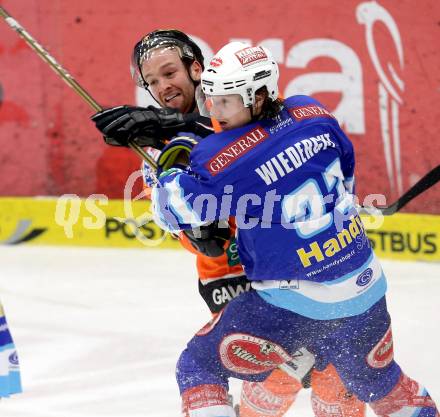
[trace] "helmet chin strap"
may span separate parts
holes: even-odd
[[[189,112],[190,113],[192,113],[197,112],[198,114],[198,107],[195,99],[194,98],[193,103]]]
[[[154,101],[160,106],[158,107],[163,107],[159,102],[154,96],[148,87],[145,88],[146,90]]]
[[[195,112],[200,113],[199,108],[198,101],[203,102],[205,101],[205,97],[202,91],[200,86],[201,84],[201,79],[197,80],[196,80],[192,77],[190,68],[188,67],[187,66],[187,71],[190,78],[194,85],[194,94],[193,103],[190,111],[191,113]]]
[[[259,114],[255,114],[254,109],[254,105],[252,105],[248,107],[250,111],[251,117],[251,121],[253,122],[257,121],[261,119],[261,111]]]

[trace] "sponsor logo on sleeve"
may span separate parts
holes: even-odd
[[[217,407],[221,408],[229,406],[228,395],[226,389],[222,386],[211,384],[204,384],[185,390],[182,394],[182,416],[197,415],[199,416],[206,415],[204,411],[198,412],[199,409],[206,409],[212,407]],[[190,413],[194,410],[194,414]],[[222,415],[227,414],[222,412]]]
[[[244,374],[256,374],[274,369],[279,365],[292,360],[291,356],[280,346],[270,341],[246,334],[235,333],[227,336],[220,342],[219,351],[221,361],[224,367],[233,372]]]
[[[382,338],[371,351],[367,357],[367,363],[373,368],[384,368],[392,362],[394,356],[393,347],[393,341],[391,327],[389,327],[385,334]]]
[[[335,402],[335,403],[328,402],[318,397],[313,391],[312,393],[311,400],[313,412],[316,417],[329,417],[327,416],[336,417],[343,417],[344,415],[341,408],[340,404]]]
[[[289,109],[289,111],[293,118],[297,121],[318,117],[328,117],[335,118],[332,114],[323,107],[310,105],[310,106],[297,107]]]
[[[210,173],[214,176],[221,172],[230,165],[235,162],[244,155],[251,150],[257,145],[269,137],[269,133],[261,127],[258,126],[240,137],[219,151],[214,157],[210,159],[206,165],[206,167]]]
[[[269,390],[262,383],[245,381],[242,387],[241,399],[244,401],[249,408],[259,415],[277,415],[283,404],[283,399],[282,395],[277,395]]]
[[[259,61],[263,60],[267,60],[268,58],[265,52],[261,46],[255,47],[248,47],[241,50],[235,53],[236,56],[240,62],[242,66],[247,66]]]

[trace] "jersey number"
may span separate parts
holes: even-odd
[[[300,186],[284,197],[282,203],[282,211],[284,220],[288,223],[295,223],[295,228],[299,236],[305,239],[313,236],[328,228],[333,222],[333,213],[325,213],[325,203],[333,203],[333,196],[330,192],[335,188],[336,202],[347,193],[343,183],[344,177],[341,168],[339,159],[335,159],[327,168],[322,175],[326,188],[326,196],[324,197],[323,193],[316,181],[312,179],[306,181]],[[336,209],[343,211],[347,208],[345,202],[337,205]]]

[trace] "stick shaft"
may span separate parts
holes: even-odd
[[[440,181],[440,164],[430,171],[408,190],[403,194],[394,202],[390,205],[385,207],[360,207],[360,213],[369,214],[374,214],[374,211],[379,211],[383,215],[391,215],[399,211],[411,201],[422,193],[436,184]]]
[[[17,21],[8,14],[2,6],[0,6],[0,16],[3,17],[7,24],[22,37],[25,41],[49,66],[79,95],[96,111],[101,111],[102,108],[93,98],[69,73],[50,55],[48,51],[31,36]],[[134,143],[130,142],[128,144],[133,151],[135,152],[155,170],[157,166],[156,163],[141,147]]]

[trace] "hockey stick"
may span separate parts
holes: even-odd
[[[407,204],[419,195],[440,181],[440,165],[438,165],[429,172],[423,177],[406,192],[401,196],[392,204],[388,206],[384,207],[361,207],[359,211],[362,214],[370,214],[374,215],[376,211],[383,215],[391,215],[397,212]]]
[[[102,108],[84,89],[38,42],[14,19],[8,14],[2,6],[0,6],[0,14],[11,28],[16,31],[35,52],[76,92],[97,112],[102,110]],[[150,165],[151,168],[156,169],[157,165],[153,158],[148,155],[140,146],[132,142],[128,142],[128,146]]]

